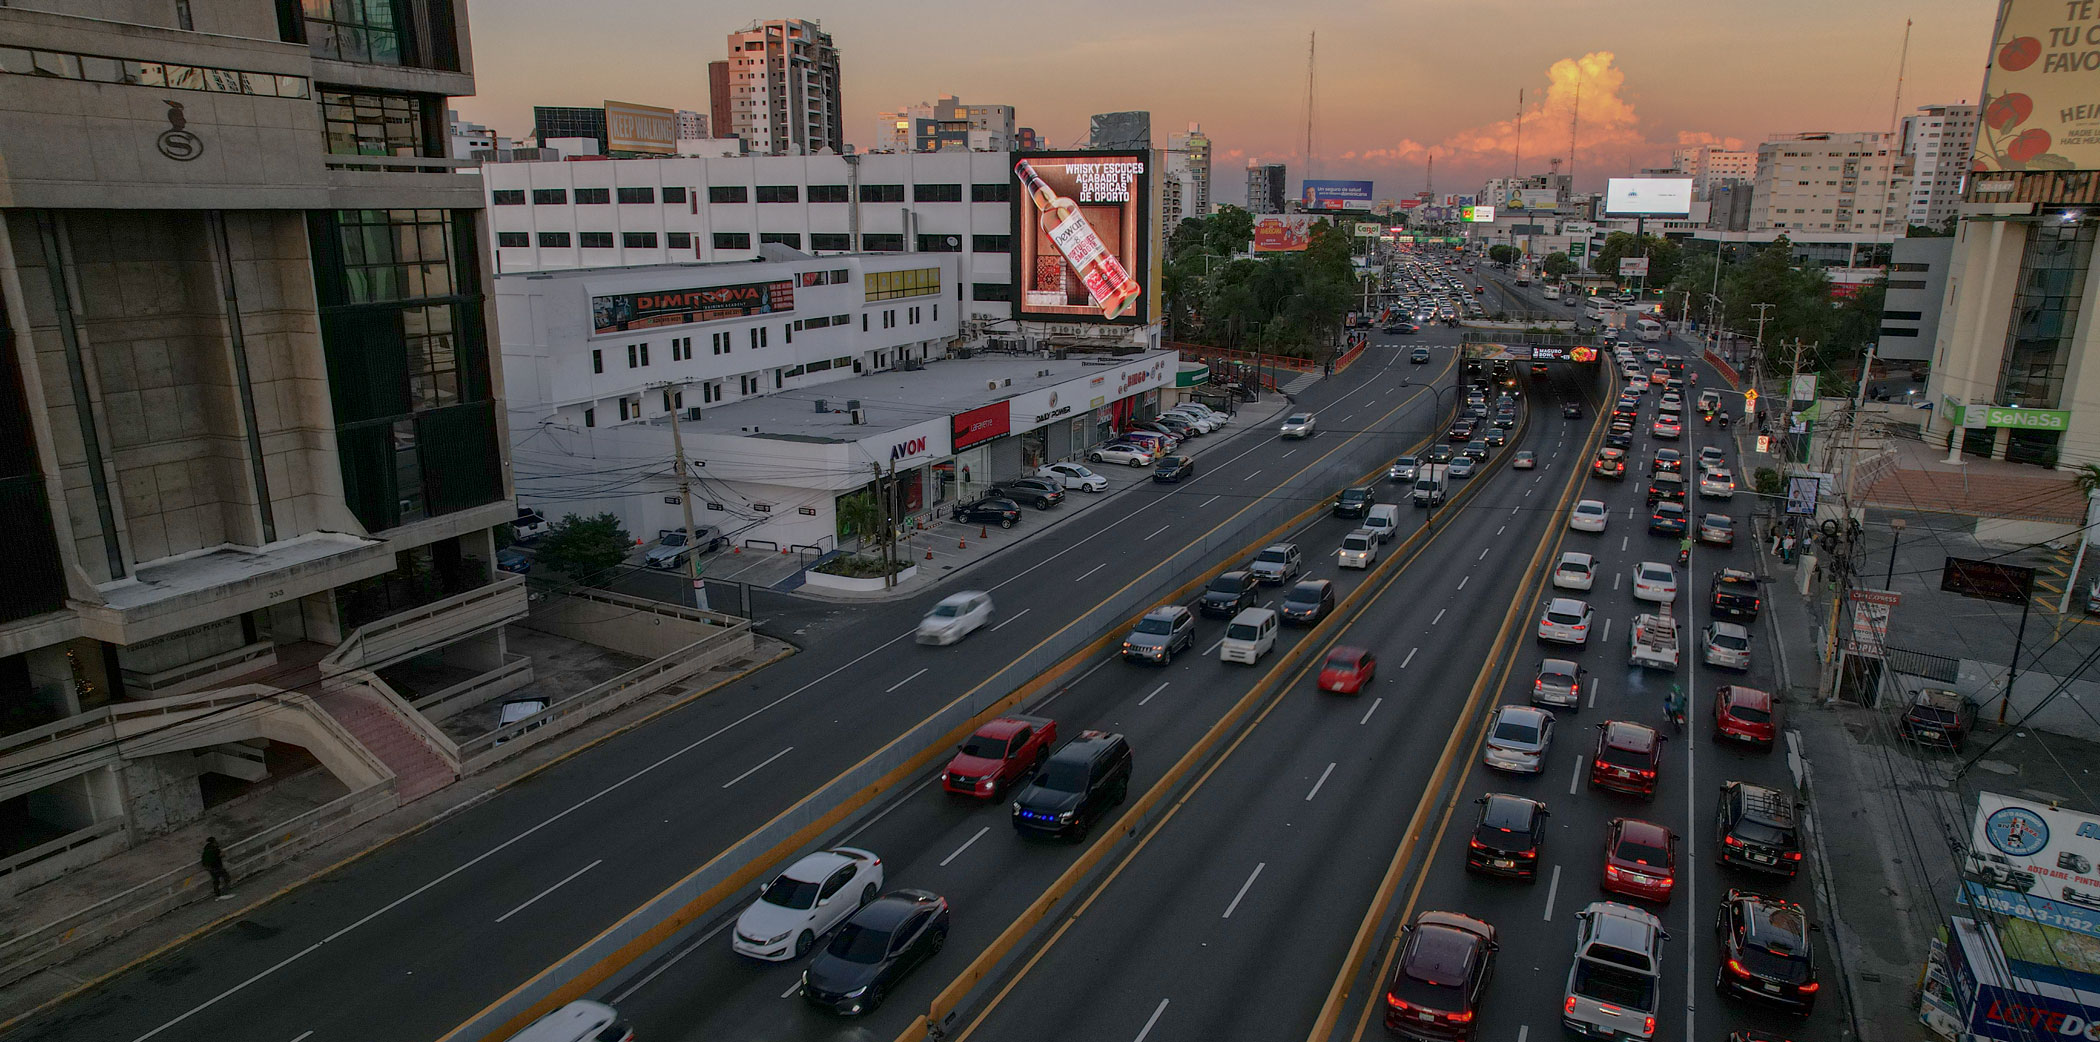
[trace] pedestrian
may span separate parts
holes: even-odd
[[[215,897],[230,897],[231,877],[225,866],[223,853],[216,837],[208,837],[202,849],[201,862],[204,868],[209,872]]]

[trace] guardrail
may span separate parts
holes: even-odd
[[[359,668],[383,666],[402,656],[403,651],[419,651],[433,643],[451,639],[525,615],[528,603],[523,575],[505,573],[488,584],[371,622],[357,628],[319,662],[319,671],[324,677]],[[455,625],[430,625],[443,622],[449,616],[462,616]],[[397,636],[412,630],[417,631],[409,639]],[[515,600],[515,605],[501,604],[505,600]]]
[[[0,892],[13,893],[56,877],[25,879],[34,868],[47,860],[88,845],[102,842],[112,835],[121,834],[126,826],[121,818],[109,818],[0,860]]]
[[[270,641],[264,640],[163,671],[147,674],[128,669],[122,670],[127,690],[158,692],[244,667],[255,668],[265,660],[273,664],[276,659],[276,645]]]
[[[416,711],[434,721],[440,721],[529,683],[533,676],[532,661],[528,656],[508,654],[500,667],[415,700],[412,704]]]

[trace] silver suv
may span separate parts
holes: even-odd
[[[1165,605],[1154,609],[1143,616],[1122,643],[1121,652],[1124,658],[1169,665],[1177,651],[1193,649],[1195,616],[1188,608],[1178,605]]]
[[[1563,1027],[1586,1038],[1644,1040],[1654,1038],[1661,993],[1661,948],[1667,936],[1658,918],[1633,906],[1612,902],[1594,902],[1576,915],[1579,929],[1574,961],[1565,987]]]
[[[1294,543],[1279,543],[1270,545],[1259,552],[1249,568],[1260,583],[1274,585],[1295,579],[1302,571],[1302,562],[1299,550]]]

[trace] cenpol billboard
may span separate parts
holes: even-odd
[[[2002,0],[1998,12],[1998,32],[1987,71],[1974,154],[1974,168],[1979,171],[2100,170],[2100,105],[2092,102],[2093,72],[2100,58],[2093,45],[2100,40],[2100,5],[2060,0]]]
[[[1142,324],[1149,320],[1149,302],[1140,281],[1150,269],[1150,178],[1146,152],[1030,152],[1013,167],[1021,190],[1013,195],[1014,283],[1021,288],[1016,303],[1018,316],[1025,319]]]
[[[655,328],[790,311],[794,308],[794,283],[784,280],[774,282],[737,284],[697,288],[683,288],[592,296],[592,333],[596,335],[640,329]]]

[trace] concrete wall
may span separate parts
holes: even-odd
[[[120,816],[123,812],[123,800],[119,797],[117,772],[109,768],[100,768],[27,794],[25,801],[32,815],[42,822],[73,830],[85,828],[101,820]]]
[[[193,752],[183,751],[129,759],[118,771],[124,790],[124,803],[129,824],[135,836],[172,830],[199,819],[204,811],[201,790],[197,782],[196,756]]]
[[[661,611],[662,605],[617,594],[595,593],[587,597],[548,592],[520,626],[592,644],[651,662],[722,630],[720,626],[697,620],[690,608],[680,615]],[[730,615],[709,615],[725,626],[742,621]]]

